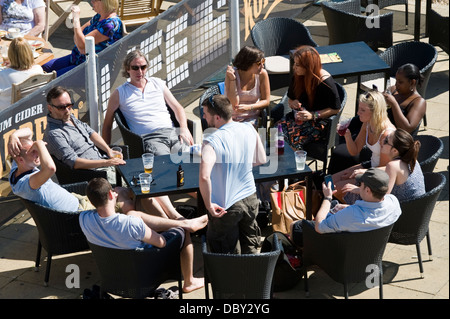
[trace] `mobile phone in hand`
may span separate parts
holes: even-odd
[[[331,175],[327,175],[324,177],[325,185],[328,187],[329,182],[331,182],[331,189],[334,190],[335,190],[334,184],[332,178],[332,176]]]

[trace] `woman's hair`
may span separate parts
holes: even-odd
[[[34,61],[33,52],[28,42],[23,37],[19,37],[12,40],[9,46],[8,53],[8,57],[10,61],[10,68],[21,71],[30,69],[34,65]]]
[[[398,128],[393,134],[392,144],[395,149],[399,152],[399,156],[402,161],[409,164],[411,171],[413,171],[416,163],[419,151],[421,144],[418,140],[415,141],[411,135],[405,129]]]
[[[241,70],[246,71],[255,63],[261,61],[264,57],[264,52],[255,47],[251,46],[244,46],[237,54],[233,62],[233,66]]]
[[[293,77],[294,79],[294,85],[293,90],[295,95],[299,96],[303,90],[307,93],[309,105],[312,106],[314,102],[315,92],[318,85],[322,82],[321,75],[322,64],[320,58],[320,56],[316,49],[308,45],[303,45],[297,48],[293,56],[295,64],[298,60],[298,62],[306,71],[304,76],[299,76],[294,73]]]
[[[365,94],[361,94],[358,101],[367,104],[369,108],[372,113],[372,116],[370,121],[373,126],[371,127],[374,132],[375,136],[379,136],[386,127],[386,122],[388,119],[387,110],[387,106],[386,101],[382,93],[375,90],[370,90]]]
[[[101,0],[101,1],[106,12],[110,13],[115,12],[119,11],[118,10],[119,5],[119,1],[117,0]]]
[[[416,79],[416,86],[419,87],[421,86],[424,78],[419,69],[416,65],[409,63],[408,63],[401,66],[397,69],[397,73],[402,73],[405,77],[411,81]]]
[[[148,65],[149,63],[147,58],[139,49],[135,49],[127,54],[123,62],[122,67],[122,76],[126,78],[128,78],[130,77],[128,72],[130,69],[131,63],[134,59],[142,57],[146,60],[146,64]]]

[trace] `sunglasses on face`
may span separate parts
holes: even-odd
[[[211,105],[212,108],[216,108],[216,107],[215,103],[213,99],[216,94],[213,94],[215,95],[211,95],[209,98],[209,101]]]
[[[139,69],[143,71],[147,68],[147,65],[143,65],[139,66],[134,65],[129,67],[131,68],[131,69],[135,71],[138,71]]]
[[[262,58],[260,61],[256,62],[254,63],[256,63],[258,67],[265,63],[265,58]]]
[[[72,108],[74,104],[75,103],[68,103],[70,104],[60,105],[55,105],[51,104],[51,106],[59,110],[65,110],[67,107]]]
[[[388,145],[392,147],[393,147],[393,145],[389,143],[389,140],[387,135],[383,142],[383,145]]]

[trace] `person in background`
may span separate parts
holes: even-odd
[[[44,72],[41,66],[34,64],[34,60],[32,48],[24,38],[20,37],[19,38],[13,39],[9,45],[8,54],[9,63],[6,68],[0,71],[0,110],[3,110],[11,105],[11,92],[12,84],[20,83],[35,74],[43,74]]]
[[[233,108],[228,98],[223,95],[214,95],[202,102],[204,109],[204,115],[209,127],[217,129],[204,139],[202,147],[202,155],[199,172],[199,186],[209,217],[209,224],[206,236],[212,252],[219,253],[240,253],[247,254],[256,253],[259,246],[261,232],[256,219],[258,212],[258,203],[252,167],[266,162],[266,156],[265,149],[257,132],[250,122],[233,122],[232,117]]]
[[[18,28],[22,35],[36,36],[40,36],[44,30],[46,21],[45,14],[45,2],[42,0],[0,0],[0,29],[8,31],[11,28]]]
[[[402,129],[398,129],[384,138],[382,145],[381,152],[388,155],[389,161],[385,167],[379,167],[385,170],[389,177],[389,185],[387,193],[395,195],[400,202],[406,200],[418,197],[426,193],[423,173],[417,159],[420,147],[420,142],[414,140],[408,132]],[[353,204],[356,200],[360,199],[360,188],[352,184],[348,184],[343,187],[344,199],[347,204]],[[359,169],[354,172],[355,175],[364,173],[365,169]]]
[[[85,37],[92,36],[95,40],[95,52],[98,53],[123,37],[123,26],[122,22],[116,13],[118,9],[119,0],[92,0],[92,5],[93,9],[97,14],[82,26],[80,22],[80,8],[77,6],[72,6],[74,37],[75,46],[70,54],[66,56],[51,60],[42,66],[45,72],[57,71],[57,77],[69,71],[86,60],[86,48]]]
[[[388,108],[388,116],[393,124],[398,128],[404,129],[414,137],[416,136],[423,118],[426,112],[426,100],[417,92],[417,88],[422,84],[423,78],[418,67],[413,64],[405,64],[398,68],[396,75],[396,84],[388,90],[393,93],[391,94],[385,92],[384,95]]]
[[[284,121],[282,121],[283,132],[290,146],[296,149],[302,149],[304,145],[321,139],[326,124],[320,121],[338,113],[341,107],[340,100],[335,81],[328,72],[323,69],[321,63],[320,56],[316,49],[310,46],[305,45],[297,48],[294,54],[293,77],[287,93],[289,107],[294,111],[287,113]]]
[[[232,116],[233,120],[238,122],[245,121],[250,121],[255,127],[259,126],[258,122],[260,118],[260,111],[270,105],[270,90],[269,77],[267,72],[264,68],[264,53],[260,50],[251,46],[244,46],[235,57],[233,64],[227,67],[225,82],[225,94],[229,99],[233,107],[233,112]]]
[[[352,166],[342,171],[333,174],[332,178],[337,191],[335,195],[342,203],[343,199],[342,187],[347,184],[355,184],[354,173],[355,169],[385,166],[389,160],[387,154],[381,153],[382,144],[386,136],[396,129],[387,117],[386,104],[383,94],[372,89],[368,93],[360,95],[358,109],[358,116],[363,124],[359,133],[354,141],[352,137],[352,132],[348,128],[344,135],[348,152],[353,156],[359,154],[365,145],[372,151],[371,160],[366,162]]]
[[[163,80],[155,77],[147,77],[146,73],[149,63],[146,56],[139,50],[133,50],[127,54],[123,62],[122,76],[129,79],[115,90],[110,97],[103,125],[102,134],[105,141],[110,142],[115,110],[119,109],[122,112],[131,131],[143,137],[145,147],[144,152],[152,153],[156,156],[170,154],[172,149],[177,150],[188,150],[188,146],[193,144],[193,138],[188,128],[186,114],[184,108],[175,98]],[[175,128],[169,112],[168,107],[172,109],[179,124],[180,128]]]

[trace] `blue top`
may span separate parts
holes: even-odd
[[[381,202],[369,202],[362,200],[357,200],[355,204],[347,207],[334,214],[329,213],[323,221],[319,225],[319,232],[324,233],[345,232],[357,232],[368,231],[388,226],[394,223],[399,217],[401,213],[401,210],[399,202],[395,196],[388,193]]]
[[[40,171],[37,167],[32,170],[20,175],[19,177],[13,177],[17,169],[17,165],[14,160],[10,173],[9,180],[13,193],[18,196],[34,202],[43,206],[58,210],[72,212],[78,212],[79,200],[73,195],[56,183],[49,179],[36,190],[31,188],[29,184],[30,177]]]
[[[83,29],[83,34],[86,35],[94,30],[98,30],[102,34],[108,37],[109,39],[105,41],[95,44],[95,52],[98,53],[121,38],[122,38],[123,34],[123,27],[122,22],[118,16],[114,16],[106,19],[100,20],[100,14],[96,14],[90,21],[90,25]],[[83,53],[82,55],[76,46],[72,49],[71,58],[71,63],[77,65],[82,64],[86,59],[86,57]]]
[[[146,247],[151,247],[151,245],[147,244],[142,241],[145,235],[145,225],[142,219],[138,217],[118,213],[108,217],[100,217],[95,210],[88,210],[80,213],[79,220],[81,228],[88,241],[96,245],[110,248],[121,249],[138,249]]]
[[[257,132],[251,123],[245,122],[232,122],[224,125],[214,132],[207,136],[204,140],[210,143],[214,149],[216,154],[216,161],[211,173],[212,188],[211,201],[226,209],[238,201],[243,199],[255,193],[256,190],[253,173],[253,163],[257,139]]]

